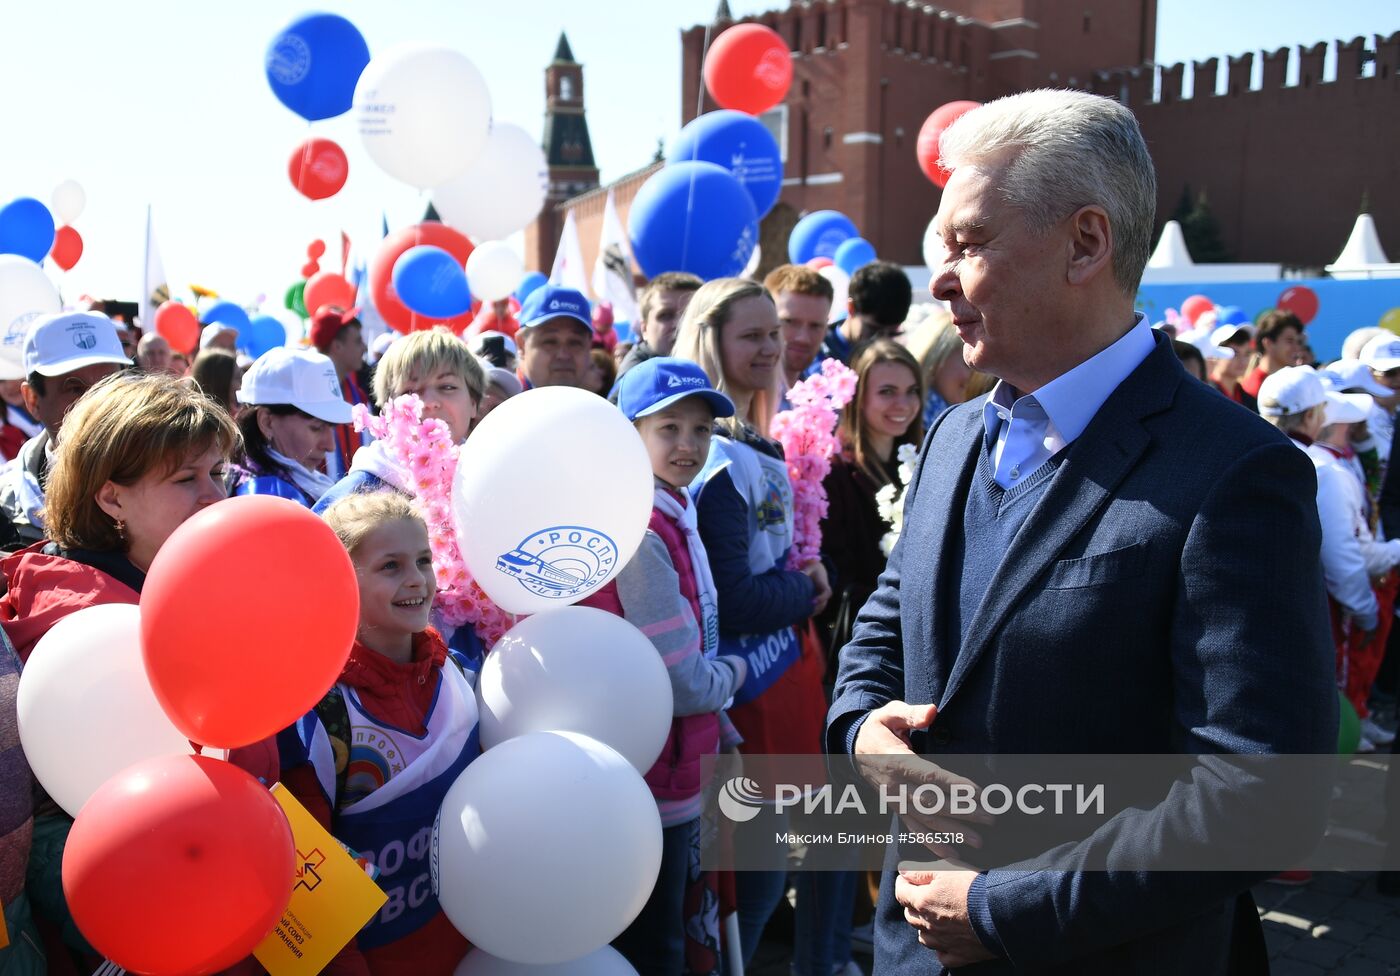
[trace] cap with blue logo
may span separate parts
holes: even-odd
[[[131,365],[123,350],[115,325],[107,316],[92,312],[70,312],[43,317],[32,322],[25,339],[23,353],[25,373],[56,377],[96,364]]]
[[[708,376],[698,365],[691,361],[672,357],[654,357],[628,370],[617,383],[617,404],[630,421],[655,413],[689,396],[700,396],[710,405],[716,417],[729,417],[735,415],[735,407],[731,399],[711,386]]]
[[[525,329],[543,324],[555,318],[564,317],[578,322],[586,327],[592,335],[593,330],[590,304],[584,296],[576,290],[556,285],[545,285],[535,289],[527,298],[519,314],[520,328]]]

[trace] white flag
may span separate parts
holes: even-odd
[[[588,292],[588,283],[581,250],[581,244],[573,212],[568,211],[549,280],[550,284],[559,285],[576,290],[586,296]]]
[[[629,243],[615,206],[613,190],[609,188],[600,234],[598,253],[593,270],[592,283],[593,291],[599,301],[611,304],[615,321],[638,325],[639,311],[633,280]]]
[[[145,255],[140,306],[140,325],[144,331],[151,332],[154,328],[154,318],[156,309],[170,298],[168,284],[160,254],[153,235],[151,209],[148,204],[145,243]]]

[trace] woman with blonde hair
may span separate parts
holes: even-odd
[[[705,548],[718,599],[719,654],[743,656],[749,673],[728,714],[744,741],[741,750],[758,754],[811,754],[820,752],[826,704],[821,682],[821,651],[799,636],[811,616],[824,608],[831,594],[824,566],[814,558],[795,570],[786,567],[793,540],[793,495],[780,446],[765,435],[783,393],[781,331],[772,297],[757,283],[742,279],[718,279],[702,286],[687,305],[672,355],[700,364],[714,388],[728,396],[737,409],[734,417],[717,420],[707,460],[689,489],[695,498],[699,533]],[[741,949],[747,966],[764,927],[785,889],[785,871],[748,871],[736,874]],[[759,830],[774,828],[772,815],[753,822]]]

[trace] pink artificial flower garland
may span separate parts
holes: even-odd
[[[454,628],[470,623],[488,651],[515,622],[513,617],[497,607],[471,576],[460,554],[452,511],[451,490],[458,458],[458,446],[453,444],[447,424],[435,418],[422,420],[422,402],[414,393],[392,399],[378,417],[372,415],[364,404],[354,406],[355,430],[367,430],[382,442],[391,459],[411,476],[410,490],[422,508],[428,529],[437,585],[434,607],[444,623]]]
[[[794,543],[789,555],[788,568],[796,569],[819,557],[821,549],[820,522],[828,512],[828,501],[823,482],[830,470],[830,460],[841,448],[835,432],[841,410],[854,396],[857,378],[856,373],[836,359],[827,359],[822,362],[820,371],[795,384],[787,393],[792,409],[777,413],[770,426],[771,434],[783,447],[794,498]]]

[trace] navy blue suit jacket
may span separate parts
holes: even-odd
[[[919,754],[1328,753],[1334,749],[1337,718],[1332,649],[1320,563],[1315,473],[1310,460],[1274,428],[1186,374],[1160,336],[1154,351],[1112,394],[1074,444],[1014,540],[980,606],[961,608],[969,623],[961,650],[946,647],[941,594],[958,592],[945,556],[950,530],[961,531],[963,507],[984,440],[983,398],[947,410],[929,431],[906,497],[902,535],[844,650],[828,721],[828,751],[850,752],[862,716],[891,700],[939,705],[935,723],[913,739]],[[1263,875],[1166,872],[990,872],[985,879],[985,903],[1005,958],[968,972],[1215,973],[1250,971],[1264,949],[1248,888]],[[901,916],[888,863],[876,925],[877,973],[937,973],[941,966]],[[1136,825],[1145,831],[1190,830],[1206,803],[1142,811]],[[1300,823],[1321,828],[1325,807],[1299,811]]]

